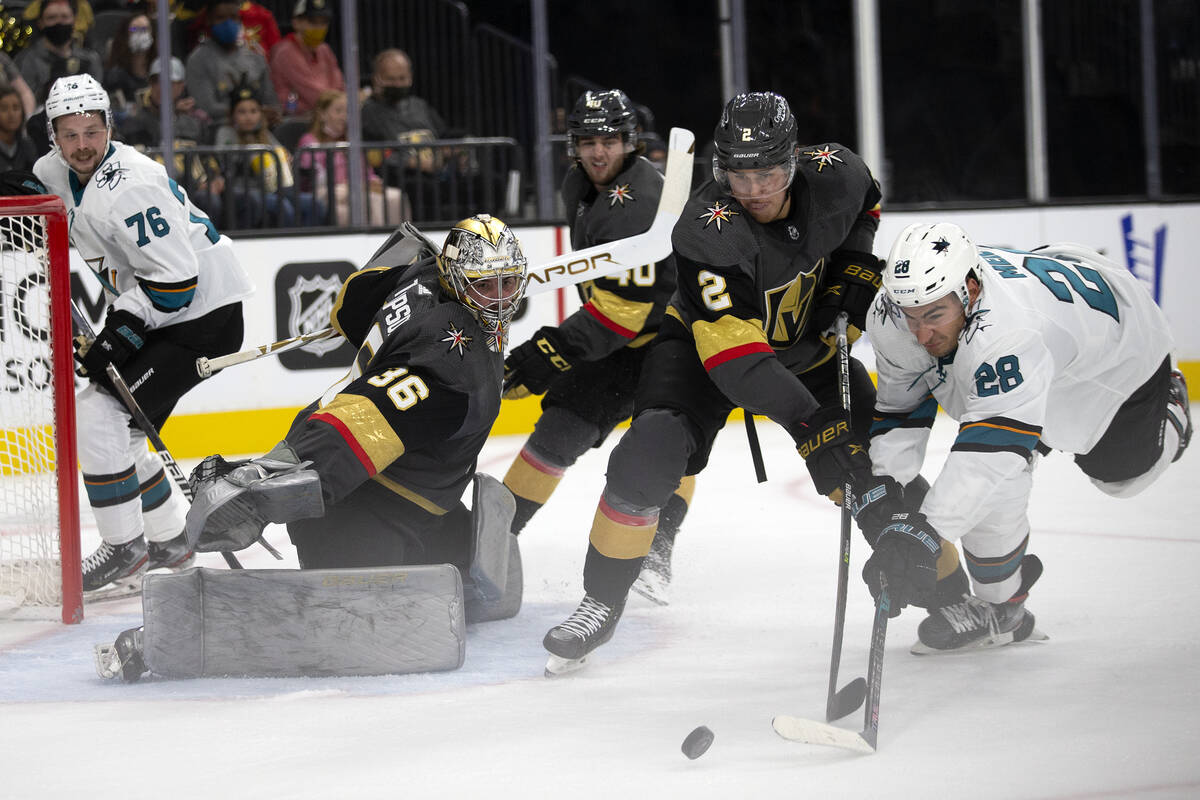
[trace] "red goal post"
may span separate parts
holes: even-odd
[[[61,199],[53,195],[0,197],[0,617],[60,606],[63,623],[79,623],[83,618],[74,396],[75,391],[70,304],[70,272],[67,216]]]

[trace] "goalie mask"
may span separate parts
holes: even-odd
[[[108,139],[112,138],[111,106],[108,94],[98,82],[88,73],[58,78],[50,88],[45,104],[45,110],[50,144],[61,154],[56,141],[55,120],[70,114],[85,114],[91,112],[102,113]]]
[[[952,223],[915,223],[904,229],[891,249],[882,280],[884,289],[892,302],[899,307],[923,306],[935,302],[952,293],[956,294],[965,311],[970,301],[966,281],[979,261],[977,249],[963,229]]]
[[[513,232],[503,221],[485,214],[480,214],[460,221],[448,234],[438,263],[441,282],[444,288],[472,312],[484,332],[489,335],[489,347],[502,353],[508,328],[524,295],[527,284],[527,261]]]
[[[579,97],[567,118],[568,156],[576,159],[579,155],[578,140],[582,137],[598,137],[620,135],[624,144],[625,154],[633,153],[637,145],[637,117],[632,103],[626,94],[618,89],[601,91],[587,91]]]
[[[772,186],[769,192],[755,191],[753,196],[761,199],[788,189],[794,178],[797,162],[797,124],[787,102],[781,95],[770,92],[753,92],[736,95],[726,106],[714,132],[715,150],[712,165],[714,178],[723,189],[739,199],[746,193],[730,183],[730,172],[746,173],[752,178],[760,176]]]

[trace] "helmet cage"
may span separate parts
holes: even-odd
[[[500,220],[484,213],[461,221],[449,232],[438,263],[441,281],[444,287],[475,316],[481,328],[490,338],[489,346],[498,351],[502,349],[508,328],[525,293],[527,285],[527,260],[521,250],[519,242],[508,226]]]

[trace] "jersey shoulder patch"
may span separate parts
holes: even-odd
[[[753,259],[760,248],[754,226],[758,225],[738,202],[727,195],[716,193],[697,193],[690,198],[673,230],[672,247],[682,256],[698,263],[716,266],[728,266]]]

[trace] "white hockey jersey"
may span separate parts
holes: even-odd
[[[152,330],[190,320],[251,295],[254,286],[234,255],[231,241],[217,231],[204,212],[195,206],[160,164],[124,144],[115,141],[87,184],[83,186],[55,149],[38,159],[33,171],[50,191],[62,198],[67,209],[71,243],[103,285],[111,307],[134,313]]]
[[[955,352],[937,360],[916,342],[899,310],[880,292],[868,321],[868,335],[876,353],[879,384],[870,450],[874,471],[907,483],[919,473],[938,404],[961,425],[952,450],[921,509],[944,538],[956,541],[990,511],[989,499],[1013,501],[997,488],[1027,468],[1039,439],[1050,448],[1076,454],[1088,453],[1101,438],[1121,404],[1155,372],[1173,347],[1167,321],[1143,285],[1131,274],[1088,248],[1064,242],[1030,253],[983,246],[978,253],[988,266],[979,270],[982,292],[970,310]]]

